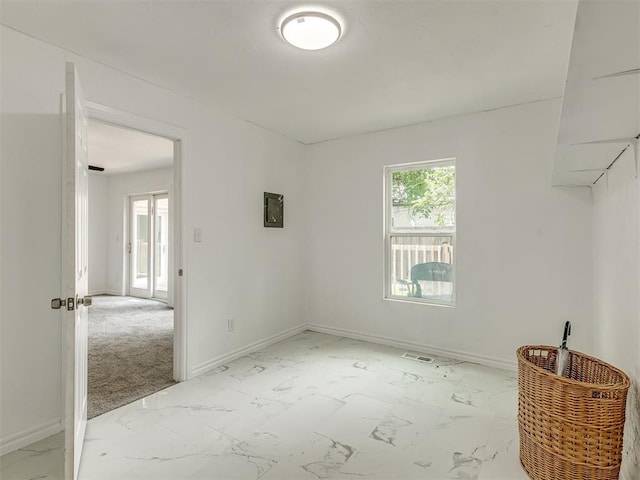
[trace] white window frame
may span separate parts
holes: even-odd
[[[457,167],[455,158],[442,159],[384,166],[384,263],[383,296],[385,300],[449,307],[455,307],[456,301],[457,284],[456,279],[457,251],[456,247],[457,227]],[[426,169],[426,168],[453,166],[456,167],[456,194],[455,228],[453,232],[435,232],[426,230],[422,231],[408,232],[393,227],[391,219],[392,215],[392,175],[396,172]],[[391,275],[392,265],[391,250],[392,244],[391,237],[452,237],[451,242],[454,254],[453,259],[453,289],[451,302],[439,301],[435,299],[392,295]]]

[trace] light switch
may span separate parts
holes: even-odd
[[[202,232],[201,228],[195,228],[194,231],[194,242],[201,243],[202,241]]]

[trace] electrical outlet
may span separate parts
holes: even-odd
[[[234,318],[230,318],[227,320],[228,324],[228,332],[234,332],[235,328],[235,320]]]

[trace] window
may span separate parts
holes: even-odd
[[[453,305],[455,301],[455,273],[454,269],[456,220],[455,159],[443,160],[392,166],[385,168],[385,203],[386,207],[385,226],[386,275],[385,298],[404,300],[433,304]]]

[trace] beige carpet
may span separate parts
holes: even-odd
[[[89,310],[88,398],[88,419],[136,400],[174,384],[173,375],[173,310],[161,302],[130,297],[108,296],[95,296],[93,305]]]

